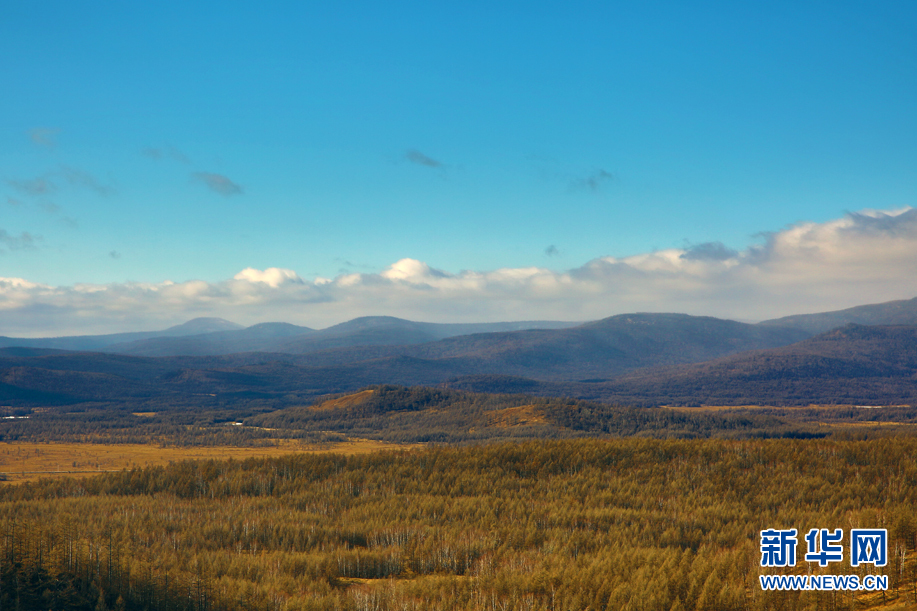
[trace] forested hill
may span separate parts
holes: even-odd
[[[351,361],[349,351],[330,351],[316,355],[250,353],[220,357],[139,358],[113,354],[56,352],[34,349],[0,349],[0,405],[29,407],[97,402],[161,401],[187,404],[210,396],[216,401],[260,400],[282,405],[330,393],[351,392],[372,384],[441,385],[473,391],[563,396],[633,405],[770,404],[802,405],[827,403],[889,405],[917,403],[917,327],[852,325],[788,346],[743,352],[698,363],[689,363],[719,349],[731,351],[744,344],[744,338],[702,331],[707,323],[720,330],[722,321],[689,318],[696,332],[665,333],[666,325],[633,325],[629,335],[621,331],[622,323],[597,333],[583,327],[552,332],[565,334],[565,343],[543,330],[513,333],[516,343],[496,342],[490,333],[440,341],[435,354],[429,344],[414,347],[424,356],[400,356]],[[656,338],[669,337],[655,344],[646,327],[652,328]],[[680,359],[681,365],[657,366]]]
[[[406,356],[431,360],[448,360],[462,364],[465,370],[483,374],[496,373],[523,376],[546,380],[575,380],[587,378],[610,378],[627,371],[644,367],[696,362],[748,350],[781,346],[805,339],[808,335],[795,329],[767,328],[721,319],[680,314],[628,314],[615,316],[569,329],[520,331],[515,333],[497,333],[457,337],[413,347],[402,352]]]
[[[653,391],[660,401],[742,405],[752,403],[804,405],[809,403],[879,405],[917,404],[917,326],[865,326],[852,324],[790,346],[738,355],[674,369],[662,375],[645,373],[620,380],[619,392],[640,396]]]
[[[308,433],[331,431],[348,436],[398,442],[459,442],[530,438],[559,438],[589,436],[639,436],[671,438],[781,436],[803,437],[827,434],[811,427],[797,425],[772,416],[745,414],[686,413],[665,409],[649,409],[611,405],[568,399],[473,393],[437,388],[380,386],[308,405],[292,407],[244,419],[245,425],[271,430]]]
[[[758,323],[763,326],[781,326],[799,329],[811,334],[817,334],[852,323],[863,325],[917,325],[917,298],[906,300],[900,300],[882,303],[859,306],[837,311],[789,316],[765,321]]]
[[[453,387],[483,392],[523,392],[560,396],[566,395],[605,401],[658,405],[807,405],[811,404],[892,405],[917,404],[917,326],[868,326],[852,324],[789,346],[748,352],[694,364],[636,371],[607,382],[593,383],[549,383],[528,379],[493,376],[472,376],[451,381]]]
[[[620,406],[556,397],[537,397],[521,394],[482,394],[439,388],[382,385],[366,388],[354,393],[324,397],[313,402],[290,399],[286,408],[282,402],[240,398],[230,402],[216,397],[194,397],[189,401],[137,401],[118,403],[91,403],[34,409],[22,408],[0,419],[0,441],[40,442],[55,441],[92,441],[102,443],[154,443],[187,446],[198,445],[270,445],[280,440],[301,440],[305,442],[339,442],[350,438],[399,443],[468,443],[507,440],[637,436],[667,438],[723,437],[824,437],[834,430],[819,420],[795,420],[784,414],[747,411],[728,413]],[[888,421],[908,427],[917,420],[917,414],[897,413]],[[860,420],[857,414],[845,414],[846,421]],[[8,408],[0,408],[2,414],[10,413]]]

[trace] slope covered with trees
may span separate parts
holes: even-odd
[[[0,603],[3,609],[327,609],[584,610],[589,609],[716,610],[912,608],[917,605],[914,507],[917,502],[917,441],[911,437],[868,441],[814,440],[663,441],[639,439],[535,442],[377,454],[354,457],[304,454],[265,460],[187,463],[76,480],[64,480],[0,487]],[[763,592],[758,583],[760,557],[758,533],[765,528],[887,528],[889,537],[886,592]],[[784,573],[867,574],[872,566],[822,568],[802,560]]]
[[[829,435],[832,429],[821,424],[825,419],[794,422],[796,414],[687,412],[661,408],[647,408],[517,394],[492,394],[461,392],[453,389],[384,385],[276,409],[273,402],[239,399],[225,404],[210,396],[198,404],[154,402],[145,403],[66,405],[56,409],[16,410],[19,415],[0,419],[0,441],[50,441],[112,443],[150,443],[174,445],[266,445],[288,438],[310,443],[359,438],[398,443],[465,443],[510,440],[585,437],[619,437],[635,435],[662,438],[727,437],[808,437]],[[888,423],[912,423],[917,417],[915,410],[905,410]],[[845,419],[855,421],[855,414]]]
[[[899,300],[876,304],[863,305],[836,311],[796,315],[763,321],[759,324],[763,326],[779,326],[799,329],[814,335],[850,324],[867,325],[917,325],[917,297],[906,300]]]

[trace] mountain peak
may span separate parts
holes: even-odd
[[[195,335],[213,332],[223,331],[238,330],[244,328],[243,326],[221,318],[213,317],[198,317],[181,324],[166,329],[163,333],[170,336],[176,336]]]
[[[412,327],[418,324],[412,321],[390,316],[362,316],[330,327],[327,329],[344,330],[349,330],[368,329],[382,327],[389,327],[395,325],[402,327]]]

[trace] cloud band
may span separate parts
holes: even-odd
[[[738,252],[717,243],[645,253],[623,258],[599,257],[577,268],[559,272],[539,267],[516,268],[448,273],[409,257],[396,262],[380,273],[349,273],[307,281],[293,271],[279,268],[242,270],[231,279],[209,283],[203,281],[60,286],[42,285],[18,278],[0,278],[0,335],[34,336],[93,333],[159,328],[197,316],[219,316],[247,324],[280,320],[319,328],[361,315],[382,314],[427,321],[478,321],[546,319],[587,320],[633,311],[672,311],[748,320],[766,319],[794,313],[828,310],[917,296],[917,208],[893,211],[862,211],[825,223],[804,223],[762,235],[763,242]]]

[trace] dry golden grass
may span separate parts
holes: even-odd
[[[874,428],[883,427],[887,428],[892,427],[901,429],[902,427],[907,428],[913,428],[914,425],[907,423],[902,423],[891,421],[833,421],[827,422],[820,422],[817,424],[838,428],[861,428],[865,427]]]
[[[409,571],[396,576],[379,578],[366,578],[348,577],[338,578],[337,583],[344,587],[370,592],[380,587],[390,586],[393,580],[404,581],[409,580],[415,583],[424,583],[433,585],[466,583],[474,580],[475,577],[468,575],[450,575],[444,574],[422,575],[418,575]]]
[[[526,405],[501,409],[490,412],[490,419],[487,425],[499,428],[507,428],[517,426],[523,426],[547,423],[543,415],[535,411],[535,405]]]
[[[846,418],[846,414],[832,415],[831,410],[846,410],[852,408],[869,408],[879,412],[885,407],[908,407],[903,405],[889,406],[876,406],[829,404],[812,404],[807,406],[779,406],[757,405],[680,407],[664,406],[668,409],[686,413],[721,413],[762,410],[769,410],[772,414],[792,422],[795,421],[808,424],[830,432],[850,431],[860,429],[879,429],[894,430],[906,434],[913,434],[917,429],[917,425],[910,422],[903,422],[884,420],[853,420]],[[805,412],[813,412],[818,409],[819,420],[807,419],[812,415]]]
[[[348,407],[359,404],[369,399],[376,391],[369,389],[320,403],[311,407],[311,409],[322,411]]]
[[[674,411],[689,413],[706,412],[717,412],[743,410],[777,409],[789,411],[793,411],[806,410],[816,408],[820,408],[843,407],[843,406],[814,405],[806,406],[799,406],[781,407],[766,405],[730,405],[726,406],[712,405],[705,405],[696,407],[680,406],[661,406]]]
[[[280,440],[277,445],[265,447],[233,447],[225,446],[203,447],[161,447],[151,444],[120,444],[38,443],[0,443],[0,473],[5,474],[8,483],[20,483],[46,477],[64,477],[70,475],[86,475],[100,472],[159,465],[185,460],[220,459],[243,459],[253,457],[271,457],[300,452],[328,452],[352,455],[387,450],[416,448],[423,444],[395,444],[363,439],[353,439],[345,442],[317,445],[302,444],[292,440]]]
[[[725,406],[713,405],[705,405],[697,407],[675,406],[661,406],[674,411],[695,413],[698,412],[714,412],[744,410],[759,410],[763,409],[787,411],[801,411],[815,409],[846,409],[859,407],[864,408],[882,409],[884,407],[907,407],[907,405],[881,406],[849,405],[833,404],[812,404],[805,406],[783,406],[761,405],[729,405]]]
[[[662,407],[678,412],[726,412],[735,410],[776,409],[789,412],[800,411],[811,409],[849,409],[853,407],[880,409],[887,407],[909,407],[906,405],[840,405],[832,403],[822,405],[813,403],[809,405],[793,405],[787,406],[765,405],[702,405],[699,407],[691,407],[667,405],[663,405]]]

